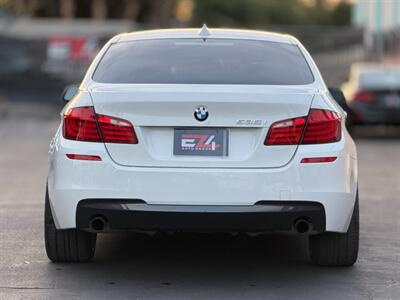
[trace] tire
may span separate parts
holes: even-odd
[[[54,262],[85,262],[90,261],[93,257],[95,252],[96,238],[96,234],[82,231],[75,229],[70,229],[62,230],[56,229],[50,206],[48,193],[46,190],[45,206],[44,221],[45,243],[46,252],[49,259]]]
[[[309,237],[309,246],[312,262],[318,265],[325,266],[352,266],[357,261],[359,244],[359,208],[358,193],[349,227],[347,233],[333,233],[329,232]]]

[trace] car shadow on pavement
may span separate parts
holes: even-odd
[[[67,293],[76,293],[88,287],[97,292],[91,296],[105,297],[106,293],[134,299],[150,298],[165,299],[235,299],[275,297],[284,295],[284,299],[330,299],[348,291],[339,288],[344,280],[355,280],[355,268],[325,268],[312,265],[309,259],[307,238],[303,236],[292,236],[270,235],[253,237],[243,236],[232,236],[225,234],[182,234],[149,236],[129,233],[99,235],[95,257],[92,262],[84,264],[49,264],[48,273],[56,282],[62,282],[63,290]],[[319,283],[327,285],[318,295],[323,298],[315,298],[314,290]],[[355,294],[361,293],[357,288]]]
[[[269,235],[252,237],[243,235],[238,235],[234,236],[227,234],[209,234],[181,233],[169,235],[165,234],[158,234],[154,236],[149,236],[131,233],[133,234],[103,235],[99,237],[98,244],[95,260],[114,261],[124,261],[135,260],[132,256],[139,256],[143,260],[148,259],[153,261],[156,256],[160,261],[179,259],[182,263],[184,259],[193,264],[194,260],[202,263],[202,264],[213,261],[217,262],[232,259],[247,259],[252,260],[258,258],[268,262],[273,262],[284,261],[288,259],[294,259],[300,262],[307,263],[308,259],[307,241],[305,237],[285,236]]]
[[[226,234],[204,234],[182,233],[170,235],[164,234],[152,236],[133,234],[104,235],[99,237],[94,263],[103,265],[107,264],[112,269],[122,271],[134,278],[146,274],[151,281],[158,280],[160,285],[167,285],[198,284],[203,285],[207,289],[218,289],[222,286],[242,284],[252,288],[260,283],[256,279],[268,277],[288,269],[294,270],[300,267],[310,267],[308,251],[308,239],[304,236],[290,236],[268,235],[252,237],[244,235],[233,236]]]
[[[210,261],[214,260],[219,261],[226,259],[248,258],[252,260],[257,257],[267,262],[274,262],[290,260],[294,260],[304,263],[308,262],[307,236],[261,235],[253,237],[245,235],[233,235],[218,233],[191,233],[163,234],[157,234],[153,236],[132,233],[110,234],[99,235],[98,244],[95,259],[109,261],[125,261],[132,259],[132,255],[137,255],[142,257],[152,259],[156,256],[160,259],[166,258],[170,259],[177,258],[181,259]]]

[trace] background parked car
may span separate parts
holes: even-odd
[[[349,81],[343,84],[342,88],[349,105],[354,123],[359,124],[400,124],[400,67],[391,65],[375,64],[353,64],[350,71]]]

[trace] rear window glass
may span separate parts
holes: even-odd
[[[312,83],[314,79],[306,60],[297,46],[283,43],[247,40],[221,39],[170,39],[161,39],[159,40],[145,40],[119,43],[111,45],[97,67],[93,77],[95,81],[103,83],[116,83],[139,84],[147,83],[158,84],[237,84],[260,85],[299,85]]]

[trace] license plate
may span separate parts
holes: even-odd
[[[223,128],[204,129],[204,128],[198,129],[174,129],[174,145],[173,154],[176,155],[203,156],[228,156],[228,141],[229,137],[228,130]]]
[[[399,95],[395,94],[389,94],[391,95],[387,95],[384,99],[385,99],[385,103],[387,107],[392,108],[400,108],[400,99]]]

